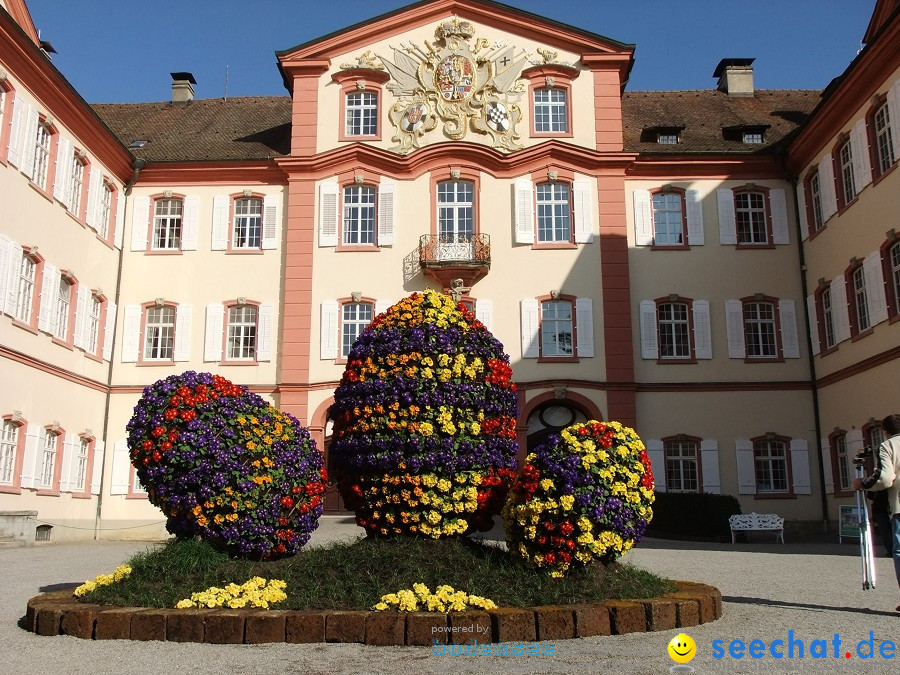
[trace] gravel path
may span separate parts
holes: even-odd
[[[900,648],[892,660],[878,656],[879,643],[887,639],[900,646],[900,614],[892,611],[900,599],[890,559],[877,559],[878,588],[862,592],[858,559],[854,544],[712,544],[647,540],[626,558],[632,563],[671,578],[700,581],[716,585],[725,597],[723,619],[686,631],[697,642],[698,656],[690,663],[697,673],[786,673],[791,672],[900,673]],[[0,566],[7,579],[0,589],[0,642],[3,646],[1,672],[12,674],[53,673],[129,674],[184,673],[303,673],[309,675],[332,673],[591,673],[603,672],[666,673],[673,664],[666,652],[667,643],[678,631],[560,641],[553,645],[554,656],[434,656],[429,648],[380,648],[357,645],[215,645],[119,641],[87,641],[66,636],[38,637],[19,628],[16,622],[23,616],[27,599],[60,584],[77,582],[107,572],[150,543],[136,542],[89,542],[0,548]],[[804,658],[775,660],[767,651],[761,658],[730,658],[726,652],[731,640],[762,640],[767,649],[772,640],[788,640],[788,631],[804,643]],[[356,536],[360,530],[344,519],[329,516],[314,535],[313,543]],[[862,660],[856,653],[857,643],[870,637],[872,631],[876,657]],[[814,640],[827,640],[827,659],[812,659],[810,652]],[[717,660],[711,654],[714,640],[724,640],[725,657]],[[840,659],[832,658],[834,634],[841,638]]]

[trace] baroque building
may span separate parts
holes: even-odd
[[[248,386],[307,423],[327,457],[330,399],[355,338],[378,313],[410,292],[432,287],[453,293],[507,346],[519,391],[520,454],[574,420],[617,420],[635,427],[647,445],[660,490],[734,494],[745,511],[777,512],[796,527],[836,519],[839,504],[851,504],[849,456],[880,438],[879,419],[900,409],[900,253],[897,161],[900,154],[900,2],[878,0],[860,54],[826,90],[756,90],[751,59],[723,59],[714,70],[717,87],[699,91],[627,92],[634,46],[486,0],[430,0],[276,53],[287,96],[197,100],[191,73],[175,73],[169,102],[88,105],[48,60],[23,0],[1,0],[0,9],[0,392],[0,529],[27,539],[38,525],[55,538],[158,536],[164,532],[162,514],[149,504],[129,462],[124,429],[143,387],[174,372],[207,370]],[[325,507],[340,513],[340,497],[331,489]]]

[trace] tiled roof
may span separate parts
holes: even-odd
[[[770,153],[800,124],[821,99],[817,90],[758,90],[754,97],[730,97],[716,90],[624,92],[622,101],[625,151],[648,153]],[[291,100],[288,96],[221,99],[200,99],[185,103],[95,104],[93,108],[126,146],[139,139],[148,142],[141,148],[131,148],[135,155],[150,162],[162,162],[263,159],[288,155],[290,147]],[[655,128],[680,128],[680,142],[671,146],[655,143]],[[747,145],[740,141],[740,129],[763,128],[765,142],[761,145]]]
[[[684,91],[641,91],[624,93],[622,106],[625,151],[648,153],[756,153],[772,151],[791,132],[799,126],[820,100],[820,90],[757,90],[752,97],[730,97],[719,90],[688,90]],[[681,128],[679,143],[671,145],[656,144],[656,134],[644,131],[656,128]],[[739,133],[723,133],[723,129],[738,131],[742,129],[760,128],[764,130],[764,143],[760,145],[748,145],[741,142]]]
[[[169,102],[126,104],[95,104],[91,106],[126,146],[140,140],[148,142],[141,148],[129,148],[136,156],[151,162],[267,159],[287,155],[290,149],[291,100],[288,96],[244,97],[227,99],[198,99],[185,103],[173,104]]]

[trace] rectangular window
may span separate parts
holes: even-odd
[[[696,441],[666,441],[664,446],[666,473],[666,490],[673,492],[699,492],[698,450]]]
[[[754,442],[755,473],[758,493],[789,492],[787,455],[785,442],[777,441],[760,441]]]
[[[900,314],[900,242],[893,244],[889,251],[890,276],[893,294],[894,314]]]
[[[868,312],[867,295],[865,280],[864,268],[861,266],[853,271],[852,276],[853,303],[854,311],[856,332],[859,333],[867,330],[870,326],[870,321]]]
[[[750,302],[744,304],[745,342],[747,358],[778,358],[775,324],[775,312],[773,303],[765,302]]]
[[[2,428],[0,431],[0,484],[5,485],[12,485],[16,459],[16,455],[18,444],[18,433],[19,425],[9,420],[4,420]]]
[[[376,191],[374,187],[357,185],[344,187],[342,233],[342,241],[344,245],[375,245],[375,215]]]
[[[536,197],[538,225],[538,241],[543,243],[571,242],[571,213],[569,185],[565,183],[549,182],[537,185]]]
[[[162,199],[155,202],[154,228],[152,246],[153,250],[180,250],[181,242],[182,212],[183,205],[180,199]]]
[[[896,159],[894,146],[895,138],[893,140],[890,125],[890,112],[887,104],[883,104],[876,112],[873,118],[875,127],[875,143],[877,155],[877,164],[878,174],[883,174],[892,166]]]
[[[98,345],[101,317],[102,305],[102,301],[95,296],[91,295],[87,320],[85,327],[85,345],[86,351],[90,354],[96,354]]]
[[[664,303],[658,305],[659,345],[659,355],[661,359],[670,359],[691,358],[689,316],[688,305],[684,303]]]
[[[63,341],[67,339],[68,327],[73,285],[67,278],[61,277],[56,301],[55,312],[54,335],[59,339]]]
[[[144,361],[171,361],[173,357],[173,349],[175,322],[175,307],[151,307],[146,310]]]
[[[89,452],[90,448],[90,441],[84,439],[80,440],[75,480],[73,488],[73,492],[84,492]]]
[[[570,301],[560,300],[562,301],[542,301],[541,306],[541,357],[574,357],[574,342],[573,337],[574,329],[572,305]]]
[[[851,461],[848,452],[845,434],[840,434],[833,437],[833,441],[837,460],[838,476],[839,486],[841,491],[850,491],[852,482],[851,473]]]
[[[568,133],[567,90],[557,88],[541,88],[534,91],[534,130],[539,133]]]
[[[822,205],[821,183],[819,173],[817,172],[810,178],[809,187],[813,219],[813,231],[817,231],[821,229],[824,224]]]
[[[886,436],[882,427],[879,425],[877,426],[872,426],[867,429],[865,436],[867,441],[867,445],[877,452],[880,445],[886,440]]]
[[[746,131],[742,133],[742,142],[745,144],[763,144],[763,132],[757,131],[749,132],[751,131]]]
[[[353,345],[360,335],[367,327],[372,320],[373,316],[373,309],[372,305],[365,303],[348,303],[343,305],[342,311],[341,336],[341,358],[347,358],[351,350]]]
[[[825,331],[825,342],[826,349],[833,347],[836,343],[835,333],[834,314],[831,291],[830,286],[822,292],[821,296],[822,302],[823,320]]]
[[[437,187],[438,231],[438,242],[435,253],[437,260],[458,260],[469,261],[474,259],[474,184],[469,181],[447,181],[439,183]]]
[[[261,245],[262,215],[263,201],[258,198],[242,198],[234,201],[234,227],[232,243],[232,247],[236,249],[259,249]]]
[[[96,222],[98,230],[98,234],[105,239],[108,237],[109,227],[109,222],[111,213],[112,201],[112,191],[109,184],[103,182],[100,192],[100,197],[97,210],[96,218]]]
[[[43,189],[46,189],[52,133],[49,127],[42,122],[38,124],[36,133],[34,162],[32,174],[34,183]]]
[[[54,478],[57,449],[59,435],[48,430],[44,430],[44,437],[42,461],[39,487],[44,488],[52,488]]]
[[[660,192],[652,194],[652,200],[654,231],[654,245],[660,246],[684,245],[684,218],[682,194],[675,192]]]
[[[677,133],[671,132],[658,132],[657,137],[657,143],[660,144],[673,145],[679,143],[679,137]]]
[[[372,136],[377,135],[377,94],[370,92],[356,92],[347,94],[345,115],[346,125],[346,136]]]
[[[839,154],[839,159],[841,182],[843,190],[843,202],[845,206],[856,197],[856,189],[852,163],[853,163],[851,142],[847,141],[840,149]]]
[[[80,211],[83,185],[84,165],[81,159],[77,156],[73,159],[68,189],[69,191],[69,202],[67,205],[69,211],[76,216],[80,216]]]
[[[765,195],[760,192],[740,192],[735,195],[735,203],[738,244],[768,244],[765,200]]]
[[[228,343],[227,350],[227,359],[232,360],[255,360],[256,352],[257,328],[257,308],[252,305],[238,305],[229,307],[227,339]]]
[[[15,318],[23,323],[30,324],[32,319],[33,305],[34,287],[37,264],[29,255],[23,255],[18,277],[18,284],[16,301]]]

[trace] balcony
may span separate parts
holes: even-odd
[[[470,286],[489,271],[491,262],[490,247],[490,235],[484,234],[474,235],[421,235],[419,247],[419,261],[423,272],[437,280],[445,288],[449,288],[452,279],[462,279],[465,286]]]

